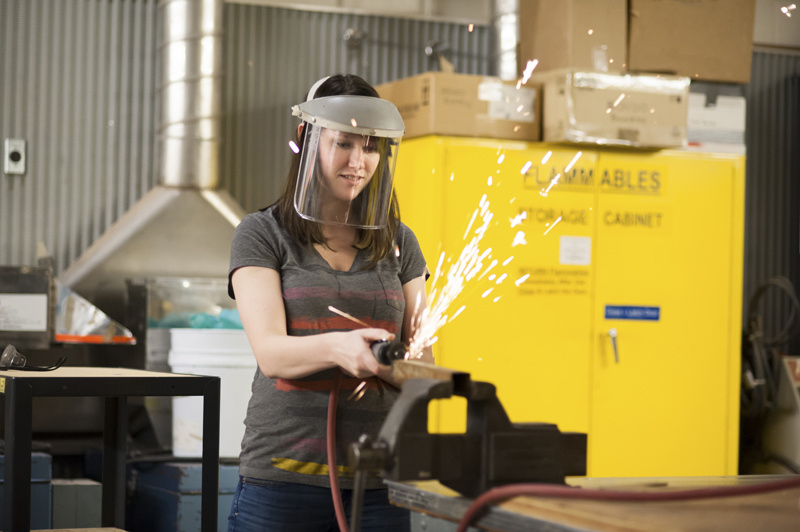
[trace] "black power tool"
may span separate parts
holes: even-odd
[[[379,340],[381,341],[376,341],[371,344],[371,349],[378,362],[384,365],[390,365],[393,361],[404,359],[407,351],[404,345],[398,340],[391,341],[385,340]]]

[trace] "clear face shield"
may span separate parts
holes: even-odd
[[[393,178],[399,143],[404,131],[403,122],[395,106],[387,101],[372,97],[356,96],[330,96],[311,100],[293,108],[293,114],[304,120],[305,136],[294,203],[296,211],[302,218],[323,223],[345,225],[368,229],[386,227],[393,190]]]

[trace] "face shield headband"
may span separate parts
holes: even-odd
[[[294,202],[295,209],[301,217],[312,221],[371,229],[385,227],[391,205],[395,164],[400,140],[404,131],[403,121],[394,105],[378,98],[359,96],[331,96],[311,100],[293,108],[293,114],[304,121],[305,135]]]

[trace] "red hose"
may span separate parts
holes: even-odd
[[[660,501],[671,501],[745,495],[774,491],[800,486],[800,475],[791,478],[748,485],[717,487],[664,492],[645,492],[610,490],[588,489],[558,485],[536,484],[512,484],[491,489],[481,495],[473,501],[459,522],[456,532],[465,532],[482,509],[489,504],[510,498],[525,495],[543,497],[557,497],[575,499],[633,502]]]
[[[327,439],[326,437],[330,485],[337,520],[340,532],[348,532],[349,529],[345,514],[338,481],[338,477],[336,463],[336,414],[341,376],[341,372],[337,367],[334,370],[329,398],[327,417]]]

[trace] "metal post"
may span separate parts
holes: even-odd
[[[124,528],[125,523],[126,468],[127,450],[127,397],[106,397],[105,412],[104,441],[102,475],[102,509],[101,522],[103,527],[109,527]]]
[[[206,532],[216,532],[218,516],[219,470],[219,436],[220,414],[220,379],[216,378],[208,383],[205,387],[203,397],[203,434],[202,467],[201,520],[201,531]]]
[[[4,530],[30,532],[31,495],[30,490],[31,469],[32,407],[32,390],[29,385],[11,378],[2,377],[5,390],[5,438],[4,519]]]

